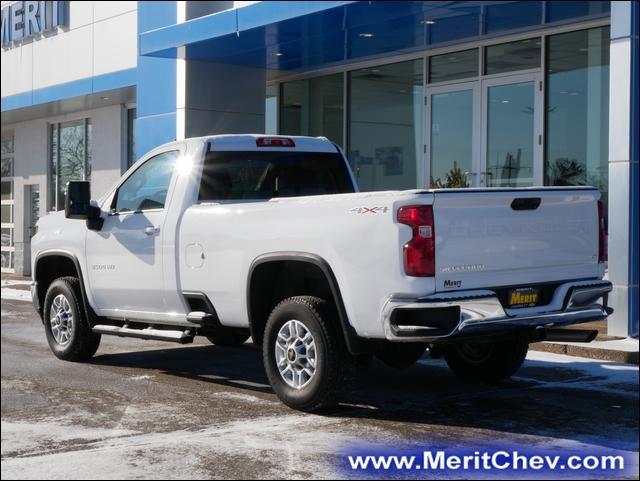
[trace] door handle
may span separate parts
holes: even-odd
[[[159,227],[149,226],[144,229],[144,233],[149,236],[155,235],[159,233],[160,232],[160,228]]]

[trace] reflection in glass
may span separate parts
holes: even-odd
[[[592,185],[600,189],[605,203],[608,197],[609,65],[609,27],[603,27],[551,36],[548,40],[547,99],[547,126],[545,164],[545,185]]]
[[[71,180],[89,180],[91,172],[91,124],[89,119],[51,125],[51,143],[50,190],[49,204],[53,210],[61,210],[64,206],[64,191],[67,183]]]
[[[9,157],[1,159],[1,167],[0,169],[1,177],[12,177],[13,175],[13,158]]]
[[[429,83],[433,83],[468,78],[478,76],[478,48],[469,50],[434,56],[429,57]]]
[[[264,134],[277,134],[278,97],[278,85],[271,85],[266,87],[265,106],[265,127]]]
[[[0,215],[1,223],[4,224],[9,224],[13,222],[12,218],[13,210],[13,205],[7,204],[0,206]]]
[[[303,80],[282,83],[282,93],[280,115],[280,134],[293,135],[324,136],[340,145],[343,145],[343,73]]]
[[[594,0],[586,1],[575,0],[571,1],[561,0],[551,0],[546,2],[546,12],[547,22],[551,22],[584,16],[605,15],[611,10],[611,1],[598,1]]]
[[[1,254],[1,267],[4,269],[13,269],[13,252],[9,251],[2,251]]]
[[[538,68],[540,67],[541,46],[541,38],[534,38],[486,47],[485,54],[485,74],[489,75],[519,70]]]
[[[411,61],[358,70],[350,72],[349,151],[349,159],[361,191],[416,188],[424,182],[418,174],[422,148],[423,64],[421,60]]]
[[[13,199],[12,190],[12,181],[2,181],[1,184],[1,200],[11,200]]]
[[[486,186],[517,187],[533,185],[533,141],[534,119],[534,82],[522,82],[521,83],[502,85],[488,88],[487,126],[487,173]]]
[[[137,159],[136,157],[135,142],[136,134],[135,136],[136,113],[136,107],[127,109],[127,168],[134,164]]]
[[[5,247],[9,247],[13,246],[12,239],[13,229],[11,228],[3,228],[5,227],[1,228],[1,246]]]
[[[536,25],[540,24],[542,20],[542,1],[499,1],[497,2],[486,2],[484,17],[484,33],[493,33]]]
[[[470,179],[466,173],[472,171],[473,105],[473,90],[465,90],[431,95],[431,109],[430,172],[430,184],[432,188],[455,187],[468,187]]]

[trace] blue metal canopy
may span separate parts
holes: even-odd
[[[146,56],[177,58],[242,65],[281,70],[309,70],[323,65],[344,62],[396,52],[404,52],[471,40],[479,36],[498,35],[537,28],[544,23],[556,23],[607,15],[610,2],[472,1],[309,1],[304,2],[268,1],[206,16],[140,34],[140,54]]]

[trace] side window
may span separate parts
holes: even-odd
[[[138,212],[164,208],[166,197],[173,173],[176,161],[179,155],[177,150],[160,154],[149,159],[145,162],[120,186],[112,203],[112,209],[116,212]]]

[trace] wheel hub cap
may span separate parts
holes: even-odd
[[[65,295],[59,294],[53,300],[50,310],[50,318],[51,332],[56,342],[63,346],[67,345],[70,341],[73,333],[74,325],[73,311],[69,302]]]
[[[280,374],[283,380],[290,386],[296,389],[301,389],[307,385],[313,378],[316,372],[317,356],[315,341],[310,331],[302,322],[295,320],[289,320],[280,329],[276,340],[275,353],[276,363]]]

